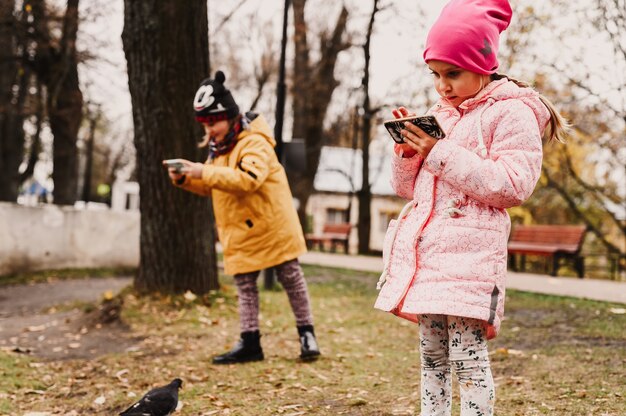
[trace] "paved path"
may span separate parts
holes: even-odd
[[[131,282],[131,277],[121,278],[89,279],[72,281],[72,290],[54,290],[54,285],[65,285],[61,282],[23,286],[7,287],[0,289],[0,318],[9,315],[20,315],[35,312],[29,309],[35,303],[39,309],[44,306],[62,303],[77,298],[87,301],[96,299],[108,290],[117,291]],[[555,278],[545,275],[509,272],[507,279],[507,288],[538,293],[582,298],[626,304],[626,282],[592,279],[583,279],[564,277]],[[304,264],[316,265],[379,273],[382,268],[382,261],[380,257],[349,255],[315,252],[308,252],[300,257],[300,261]],[[33,296],[39,299],[36,303],[32,301]],[[78,296],[84,292],[90,296]],[[377,283],[372,279],[372,287]]]
[[[89,302],[99,300],[106,291],[117,292],[132,282],[132,277],[124,277],[114,278],[85,279],[65,279],[47,283],[40,283],[24,285],[12,285],[0,287],[0,319],[10,316],[25,316],[40,313],[44,308],[65,303],[76,301]]]
[[[509,272],[507,278],[507,288],[531,292],[574,297],[626,304],[626,282],[592,279],[583,279],[564,277],[555,277],[525,273]],[[338,254],[315,252],[308,252],[300,257],[300,261],[304,264],[325,266],[372,272],[380,272],[382,268],[382,259],[378,257],[362,256],[350,256]]]

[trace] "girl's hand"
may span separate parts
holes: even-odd
[[[417,115],[414,113],[409,113],[409,112],[405,107],[401,106],[396,109],[392,109],[392,113],[395,118],[403,118],[413,116]]]
[[[415,155],[416,151],[407,142],[402,144],[395,144],[395,152],[403,157],[411,157]],[[414,113],[410,113],[405,107],[401,106],[396,109],[393,109],[392,112],[394,118],[403,118],[416,115]]]
[[[436,144],[438,140],[430,136],[417,126],[409,122],[405,122],[405,128],[401,130],[401,133],[404,138],[405,142],[402,146],[408,146],[409,149],[416,152],[425,159]]]

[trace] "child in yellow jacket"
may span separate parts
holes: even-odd
[[[205,139],[200,145],[209,147],[209,159],[204,163],[196,163],[182,159],[183,169],[168,169],[169,175],[175,185],[191,192],[212,197],[219,238],[223,248],[225,272],[234,276],[238,292],[241,338],[233,350],[213,358],[214,364],[227,364],[261,360],[265,357],[260,344],[258,315],[259,307],[257,280],[260,270],[275,267],[278,280],[286,290],[296,321],[301,344],[301,358],[305,360],[316,359],[320,354],[315,335],[307,286],[297,257],[306,251],[306,245],[283,167],[278,161],[274,148],[276,144],[265,118],[251,113],[241,114],[230,92],[224,85],[225,75],[219,70],[213,79],[206,79],[201,83],[194,100],[195,119],[201,123],[206,131]]]

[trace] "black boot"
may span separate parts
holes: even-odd
[[[319,349],[315,335],[313,325],[306,325],[297,327],[301,346],[301,350],[300,359],[304,361],[312,361],[317,359],[320,355]]]
[[[264,355],[260,343],[260,334],[258,330],[256,331],[241,332],[241,337],[237,344],[228,352],[213,358],[213,364],[233,364],[264,360]]]

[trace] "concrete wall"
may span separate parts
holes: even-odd
[[[79,209],[71,207],[63,207],[47,204],[35,206],[26,206],[8,203],[0,203],[0,275],[48,269],[73,268],[122,267],[137,267],[139,260],[139,244],[140,216],[139,211],[122,211]]]
[[[16,273],[50,269],[73,268],[130,267],[138,267],[139,255],[140,214],[138,210],[119,210],[65,207],[48,204],[29,206],[0,202],[0,276]],[[372,250],[382,250],[382,243],[388,220],[384,214],[389,212],[390,218],[394,218],[403,206],[403,201],[398,198],[374,196],[372,202],[372,217],[370,246]],[[318,193],[311,196],[306,210],[314,218],[314,231],[319,233],[326,221],[326,213],[328,208],[345,209],[348,205],[348,196],[340,194]],[[358,212],[358,199],[353,197],[351,217],[354,225],[350,238],[350,252],[356,253],[358,239],[356,227]]]

